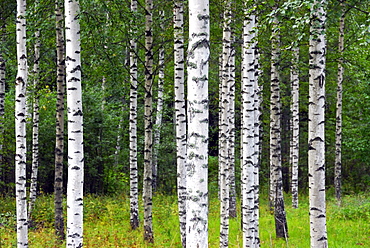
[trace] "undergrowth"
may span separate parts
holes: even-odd
[[[129,222],[129,199],[126,195],[107,196],[87,195],[84,199],[84,247],[90,248],[97,247],[126,247],[131,248],[148,247],[181,248],[178,222],[176,197],[166,195],[156,194],[153,199],[153,223],[155,244],[146,244],[143,240],[143,232],[141,228],[137,230],[131,230]],[[327,223],[329,247],[337,248],[370,247],[370,199],[368,194],[345,196],[340,207],[334,199],[329,198],[327,202]],[[289,238],[285,240],[275,238],[274,220],[269,210],[267,201],[262,197],[260,205],[260,233],[261,247],[269,247],[304,248],[309,247],[309,227],[308,200],[306,196],[301,196],[299,209],[294,209],[290,206],[291,199],[287,196],[285,200],[288,224]],[[32,216],[33,221],[29,231],[29,247],[52,248],[65,247],[65,243],[61,243],[56,240],[53,228],[54,218],[52,194],[38,197]],[[10,197],[0,198],[0,247],[16,247],[16,228],[15,199]],[[209,211],[209,248],[219,247],[219,205],[217,197],[211,197]],[[230,219],[230,226],[229,247],[242,247],[242,236],[240,218]],[[141,221],[143,209],[141,207]]]

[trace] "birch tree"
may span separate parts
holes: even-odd
[[[174,0],[174,11],[173,15],[174,23],[174,72],[175,112],[176,145],[177,163],[177,183],[178,205],[180,229],[182,246],[186,248],[186,169],[186,136],[186,111],[185,98],[184,75],[184,23],[183,16],[184,12],[183,7],[183,1],[179,0]]]
[[[298,187],[299,153],[299,73],[298,69],[299,53],[299,46],[292,49],[293,54],[292,63],[290,72],[291,90],[292,99],[291,106],[291,131],[292,135],[291,136],[290,151],[291,173],[291,182],[292,204],[293,208],[298,208]]]
[[[342,181],[341,183],[342,160],[341,162],[342,153],[341,149],[342,143],[342,96],[343,86],[344,65],[343,67],[344,60],[343,56],[344,44],[344,32],[345,14],[345,10],[344,5],[345,4],[341,3],[341,7],[342,11],[339,24],[339,29],[338,48],[340,55],[338,63],[337,86],[337,92],[336,115],[336,137],[335,148],[336,146],[335,155],[335,178],[334,176],[335,194],[339,205],[341,201],[341,187]]]
[[[3,180],[2,175],[3,155],[4,133],[4,127],[5,101],[5,88],[6,82],[5,78],[6,72],[6,63],[3,57],[3,52],[4,51],[0,50],[0,181],[2,181]],[[4,39],[3,28],[4,30],[6,25],[2,26],[0,30],[1,34],[1,38]]]
[[[67,247],[82,247],[83,243],[83,190],[84,162],[83,139],[83,121],[82,100],[81,77],[80,39],[79,8],[79,4],[78,0],[65,0],[66,50],[66,69],[68,124],[68,172],[67,195]]]
[[[29,197],[28,216],[29,221],[31,221],[31,214],[36,200],[37,194],[37,181],[39,161],[39,141],[38,143],[39,137],[39,95],[37,94],[37,90],[39,86],[39,75],[40,45],[41,45],[40,38],[40,31],[38,28],[35,32],[34,57],[34,64],[32,74],[33,72],[33,90],[34,94],[33,101],[33,108],[32,121],[33,125],[32,134],[32,159],[31,176],[30,193]],[[39,5],[38,1],[35,1],[36,7]]]
[[[17,233],[17,247],[28,247],[28,224],[27,207],[26,184],[26,104],[26,89],[28,77],[26,41],[26,0],[17,0],[16,36],[17,48],[17,60],[18,64],[15,90],[15,131],[16,141],[15,164],[16,203]]]
[[[57,78],[57,91],[56,114],[56,133],[55,156],[55,165],[54,188],[54,208],[55,214],[54,219],[55,233],[59,240],[64,240],[64,228],[63,205],[63,183],[64,137],[64,113],[65,105],[64,101],[65,89],[65,49],[64,47],[65,43],[64,39],[63,18],[62,10],[63,6],[63,2],[60,0],[55,0],[55,10],[56,40],[57,69],[56,80]]]
[[[221,202],[220,207],[220,247],[228,247],[229,223],[229,214],[230,192],[230,177],[229,172],[230,164],[229,149],[230,127],[229,123],[230,107],[230,88],[229,84],[230,72],[229,65],[230,67],[231,47],[231,29],[230,25],[231,21],[231,1],[227,1],[225,4],[224,18],[223,23],[223,36],[222,57],[220,93],[220,119],[219,150],[219,160],[220,190],[220,198]]]
[[[186,241],[186,247],[197,247],[201,248],[208,247],[208,146],[208,131],[209,123],[208,108],[209,104],[208,93],[208,63],[210,54],[209,39],[210,26],[209,5],[209,0],[189,0],[189,39],[188,62],[188,99],[187,112],[188,116],[187,165],[187,195],[186,228],[187,232]]]
[[[311,248],[324,248],[328,247],[326,224],[325,179],[325,130],[324,126],[325,118],[325,78],[326,56],[326,42],[325,29],[326,21],[325,0],[314,0],[311,8],[310,21],[310,29],[309,52],[310,56],[309,65],[309,87],[308,140],[308,163],[309,169],[308,173],[309,177],[310,235]]]
[[[152,147],[153,143],[152,130],[152,95],[153,73],[153,47],[152,24],[153,20],[152,16],[153,8],[153,0],[146,0],[145,3],[145,92],[144,115],[144,129],[145,134],[144,149],[144,174],[143,191],[144,213],[144,240],[150,243],[154,243],[154,237],[152,223],[152,184],[153,180],[152,161]]]
[[[155,125],[154,132],[154,138],[153,145],[154,149],[153,156],[153,189],[155,192],[157,187],[158,181],[158,155],[161,131],[162,121],[163,102],[164,84],[164,71],[165,55],[164,42],[162,38],[162,44],[159,53],[158,86],[157,104],[156,115]],[[164,11],[160,11],[159,15],[160,15],[161,29],[162,33],[164,30],[163,24],[164,18]]]
[[[130,117],[129,128],[130,166],[130,220],[131,228],[134,230],[139,227],[138,198],[138,177],[137,154],[137,59],[136,55],[137,45],[135,36],[136,32],[133,30],[131,30],[130,49]],[[135,14],[137,10],[137,0],[131,0],[131,11]]]
[[[255,136],[254,132],[255,118],[255,68],[256,70],[255,61],[255,34],[254,30],[255,26],[255,15],[249,2],[245,2],[244,9],[243,34],[242,59],[242,86],[241,90],[242,98],[242,131],[241,138],[242,142],[241,161],[242,201],[242,220],[243,242],[243,247],[258,247],[256,234],[255,203],[255,162],[254,158],[255,150]]]
[[[276,236],[279,237],[287,238],[288,236],[286,217],[284,206],[284,201],[282,189],[282,175],[281,152],[281,110],[280,87],[280,77],[279,73],[280,55],[280,40],[279,21],[276,15],[273,20],[272,27],[271,43],[272,47],[271,58],[271,80],[270,113],[270,207],[274,210],[275,222]]]

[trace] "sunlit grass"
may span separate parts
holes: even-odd
[[[143,240],[143,233],[141,227],[137,230],[131,230],[129,222],[129,199],[126,195],[110,196],[104,196],[86,195],[84,201],[85,208],[84,219],[84,247],[90,248],[95,247],[159,247],[180,248],[181,244],[177,214],[177,205],[175,196],[156,194],[154,198],[153,211],[153,224],[155,244],[146,244]],[[370,247],[370,200],[368,195],[345,196],[341,207],[337,206],[336,201],[332,199],[328,199],[327,210],[327,223],[329,247],[347,248],[356,247]],[[275,238],[274,220],[268,208],[267,200],[262,197],[260,207],[260,231],[261,247],[269,247],[304,248],[309,247],[309,226],[308,203],[307,197],[302,196],[300,200],[300,206],[297,210],[291,207],[290,198],[286,198],[286,206],[289,234],[289,240]],[[53,227],[53,201],[52,196],[40,196],[37,200],[34,215],[34,226],[30,228],[29,237],[29,246],[44,248],[65,247],[65,243],[58,243],[55,238]],[[2,198],[0,212],[0,247],[16,247],[15,212],[14,198]],[[219,205],[217,197],[211,197],[209,211],[209,247],[219,247]],[[238,218],[230,219],[229,247],[242,247],[242,234],[239,214]],[[142,207],[140,211],[142,221]],[[240,206],[238,208],[240,214]]]

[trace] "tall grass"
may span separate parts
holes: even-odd
[[[146,244],[143,240],[143,232],[141,228],[131,231],[129,223],[129,199],[126,195],[106,196],[86,195],[84,201],[85,208],[84,219],[84,247],[90,248],[95,247],[153,247],[176,248],[181,247],[177,215],[177,205],[175,196],[158,194],[154,196],[153,213],[153,221],[155,244]],[[370,247],[370,200],[369,195],[355,195],[344,197],[342,206],[338,206],[335,200],[329,198],[327,206],[327,223],[329,247],[333,248]],[[286,197],[286,206],[289,234],[289,240],[275,239],[274,221],[273,217],[269,211],[267,201],[262,197],[260,207],[260,231],[261,247],[269,247],[304,248],[309,247],[309,229],[308,200],[306,196],[301,196],[299,209],[290,208],[290,198]],[[33,216],[34,220],[30,228],[29,239],[29,247],[51,248],[56,247],[65,247],[65,243],[58,243],[54,235],[53,224],[53,196],[48,195],[37,198]],[[0,198],[0,247],[16,247],[15,199],[9,197]],[[209,211],[209,247],[219,247],[219,203],[216,197],[211,197]],[[242,238],[240,218],[230,219],[230,247],[242,247]]]

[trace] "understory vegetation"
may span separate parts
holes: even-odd
[[[96,195],[87,195],[84,200],[85,211],[84,216],[84,247],[90,248],[95,247],[156,247],[177,248],[181,247],[178,221],[177,202],[175,195],[165,195],[157,193],[153,199],[153,220],[155,243],[151,245],[144,242],[142,228],[134,231],[130,229],[129,218],[129,199],[127,195],[102,196]],[[338,206],[334,196],[329,195],[327,201],[327,223],[329,246],[335,248],[370,247],[370,193],[343,196],[342,206]],[[275,232],[273,215],[268,209],[267,194],[262,194],[260,208],[260,229],[261,247],[279,247],[302,248],[309,247],[309,232],[308,197],[304,195],[300,196],[300,207],[294,210],[290,205],[290,197],[286,196],[286,209],[288,221],[289,240],[275,239]],[[65,243],[58,243],[54,234],[54,228],[53,195],[42,195],[37,199],[29,236],[29,243],[30,247],[50,248],[55,247],[65,247]],[[15,202],[12,197],[0,197],[3,206],[0,213],[0,247],[16,247],[16,231]],[[209,220],[209,247],[219,247],[219,202],[215,193],[210,197]],[[230,247],[242,247],[242,235],[240,218],[230,219]]]

